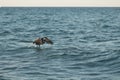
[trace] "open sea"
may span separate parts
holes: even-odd
[[[106,7],[101,8],[93,7],[95,8],[79,7],[68,7],[70,8],[64,7],[61,8],[57,7],[28,7],[24,8],[16,7],[1,7],[0,10],[0,80],[120,80],[120,7],[108,8],[104,8]],[[53,45],[47,44],[42,45],[39,47],[32,43],[37,37],[47,37],[55,43]]]

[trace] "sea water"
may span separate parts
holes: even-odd
[[[72,8],[74,7],[69,8],[65,7],[60,8],[58,7],[33,7],[35,8],[30,7],[26,8],[10,7],[1,7],[0,10],[0,80],[120,80],[120,8],[88,8],[80,7]],[[53,45],[45,44],[38,47],[32,43],[35,39],[41,37],[47,37],[55,43]]]

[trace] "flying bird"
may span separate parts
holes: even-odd
[[[42,45],[46,43],[49,44],[53,44],[53,42],[49,39],[46,37],[42,37],[44,38],[39,38],[34,41],[33,40],[33,44],[35,44],[39,46],[39,48],[41,44]]]

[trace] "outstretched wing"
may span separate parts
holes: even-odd
[[[49,44],[53,44],[53,42],[49,39],[46,37],[44,37],[45,42]]]

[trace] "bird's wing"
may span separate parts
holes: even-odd
[[[53,42],[49,39],[46,37],[44,37],[46,43],[51,44],[53,44]]]

